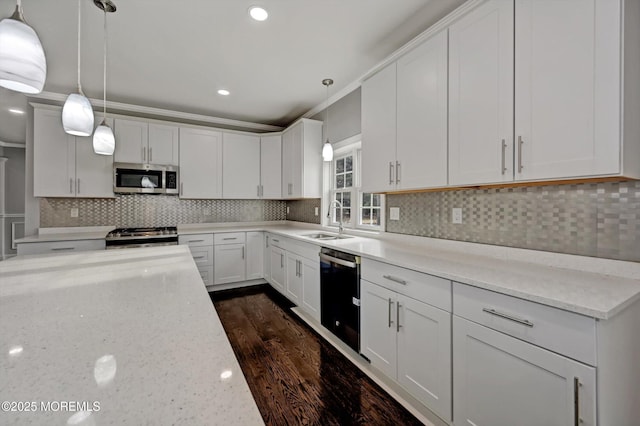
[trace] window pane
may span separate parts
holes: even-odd
[[[345,176],[343,175],[337,175],[336,178],[336,187],[337,189],[344,188],[345,186]]]
[[[344,175],[345,177],[345,187],[352,187],[353,181],[353,175],[352,173],[348,173]]]
[[[363,225],[370,225],[371,215],[371,210],[369,209],[363,209],[362,213],[362,217],[361,222]]]
[[[380,207],[380,198],[381,198],[379,194],[374,194],[372,195],[373,201],[373,206]]]
[[[380,224],[380,209],[372,209],[371,214],[371,221],[370,225],[374,225],[379,226]]]
[[[340,159],[339,158],[336,162],[336,173],[343,173],[345,164],[344,158]]]
[[[341,194],[343,194],[342,201],[343,207],[351,207],[351,193],[349,192],[345,192]]]
[[[362,196],[363,207],[367,207],[371,206],[371,195],[368,193],[363,193]]]
[[[351,221],[351,209],[349,208],[344,208],[343,211],[343,223],[350,223]],[[339,212],[337,217],[339,218]]]
[[[353,170],[353,165],[352,156],[349,156],[344,159],[345,161],[345,171],[347,171],[348,172]]]

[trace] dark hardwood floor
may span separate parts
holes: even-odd
[[[418,425],[422,424],[373,382],[331,345],[325,341],[289,310],[291,303],[269,286],[264,286],[214,293],[210,295],[244,373],[251,391],[264,420],[267,425],[347,425],[356,424],[379,425]]]

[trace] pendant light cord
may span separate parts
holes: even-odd
[[[104,116],[103,120],[106,120],[106,97],[107,65],[107,14],[105,6],[104,17],[104,50],[103,73],[103,110]]]
[[[326,92],[326,119],[325,117],[326,125],[326,140],[328,143],[329,139],[329,102],[328,104],[329,96],[329,83],[325,86],[327,87]]]
[[[81,84],[81,0],[78,0],[78,44],[77,49],[78,49],[77,53],[78,59],[77,69],[78,81],[78,88],[79,94],[84,95]]]

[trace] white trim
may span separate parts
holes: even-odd
[[[106,101],[107,109],[117,110],[123,112],[127,112],[165,117],[178,120],[182,120],[247,129],[271,132],[278,132],[283,130],[283,127],[265,124],[236,120],[204,115],[144,106],[130,104],[110,101]],[[42,99],[57,102],[61,105],[65,102],[67,95],[53,92],[48,92],[44,91],[39,94],[29,95],[29,99]],[[102,108],[104,103],[102,100],[89,98],[91,104],[97,108]]]
[[[360,133],[359,133],[355,135],[334,143],[332,143],[333,149],[334,149],[334,153],[339,150],[354,144],[359,143],[360,143],[362,138]]]
[[[10,213],[0,213],[0,218],[24,218],[25,214],[23,213],[12,214]]]
[[[2,141],[0,139],[0,147],[16,148],[20,148],[24,149],[26,148],[26,144],[24,143],[14,143]]]
[[[425,41],[439,32],[447,29],[450,25],[486,0],[469,0],[463,4],[398,49],[364,73],[354,81],[346,86],[329,98],[328,104],[324,101],[311,109],[306,113],[301,116],[301,118],[310,117],[318,113],[339,100],[343,97],[360,87],[363,81],[369,78],[410,51],[417,47]]]

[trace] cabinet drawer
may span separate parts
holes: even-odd
[[[268,245],[278,247],[282,249],[286,250],[288,246],[289,240],[288,238],[277,235],[272,234],[268,234]]]
[[[453,290],[453,311],[455,315],[462,317],[496,330],[588,364],[595,366],[596,362],[596,326],[595,319],[559,309],[459,283],[454,283]]]
[[[234,233],[218,233],[214,234],[214,245],[229,244],[238,244],[245,243],[245,232],[236,232]]]
[[[200,246],[213,246],[213,234],[196,234],[194,235],[179,235],[179,245]]]
[[[292,240],[287,243],[287,251],[308,259],[315,262],[319,264],[319,257],[320,247],[314,244],[295,241]]]
[[[445,279],[384,263],[364,258],[362,262],[361,274],[362,278],[404,295],[421,301],[449,312],[451,312],[452,301],[451,296],[451,282]]]
[[[105,239],[100,240],[84,240],[62,241],[49,242],[31,243],[22,243],[18,244],[18,255],[42,254],[49,253],[61,253],[94,250],[105,250]]]
[[[213,266],[213,246],[208,247],[190,247],[191,254],[196,264],[199,268],[204,267]]]
[[[205,267],[200,267],[199,265],[198,270],[205,286],[209,286],[213,285],[213,266]]]

